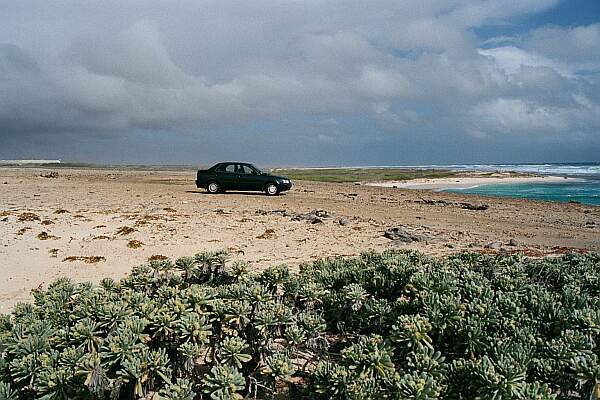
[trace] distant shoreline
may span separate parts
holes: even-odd
[[[600,163],[581,163],[579,164],[562,165],[561,170],[554,170],[553,165],[549,171],[522,168],[525,164],[512,165],[507,164],[439,165],[401,166],[308,167],[290,168],[274,168],[264,167],[263,169],[279,175],[286,176],[295,181],[306,181],[363,184],[368,186],[391,187],[414,189],[444,190],[449,189],[469,189],[484,185],[519,183],[548,183],[580,181],[590,179],[597,180],[600,176]],[[28,161],[22,164],[0,163],[1,169],[46,170],[62,170],[135,171],[157,172],[161,171],[184,172],[194,172],[198,169],[208,168],[210,165],[150,165],[132,164],[128,165],[61,162],[62,163],[31,163],[32,160],[10,160],[11,162]]]
[[[582,181],[580,178],[576,178],[557,176],[524,176],[522,177],[514,176],[508,177],[459,177],[443,178],[421,179],[416,179],[408,181],[394,181],[372,182],[365,183],[365,185],[372,186],[408,189],[414,189],[433,190],[440,191],[450,189],[467,189],[483,185],[496,184],[533,183],[552,183]]]

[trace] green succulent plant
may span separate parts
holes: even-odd
[[[433,329],[427,318],[419,316],[407,315],[400,315],[396,323],[392,326],[391,337],[393,341],[408,349],[415,350],[426,348],[433,349],[432,340],[428,333]]]
[[[210,394],[211,399],[218,400],[236,400],[243,399],[243,395],[239,394],[244,388],[245,384],[245,380],[242,374],[234,367],[222,366],[218,365],[213,367],[208,375],[202,380],[205,386],[203,390],[205,393]]]
[[[18,391],[14,390],[10,383],[0,382],[0,399],[5,400],[15,400],[19,399],[19,395]]]
[[[362,338],[356,343],[341,351],[341,355],[351,370],[355,370],[361,377],[372,378],[387,378],[395,372],[395,367],[392,361],[393,352],[390,346],[385,342],[381,336],[375,335],[374,336]]]
[[[62,278],[32,293],[33,302],[17,304],[10,315],[0,316],[0,399],[124,399],[151,398],[195,400],[201,398],[226,399],[286,397],[316,399],[502,399],[571,400],[600,398],[600,254],[568,254],[550,259],[530,259],[517,255],[496,257],[465,252],[439,259],[411,251],[368,252],[356,258],[330,258],[302,265],[295,274],[282,265],[254,273],[244,262],[228,266],[225,252],[203,253],[175,261],[163,260],[136,267],[122,280],[103,279],[99,285],[79,284]]]
[[[159,391],[159,400],[195,400],[196,394],[193,389],[193,384],[190,380],[186,379],[177,379],[176,383],[169,383]]]
[[[436,399],[440,398],[445,388],[443,384],[442,386],[433,376],[423,373],[414,373],[404,375],[397,381],[397,391],[394,397],[399,400],[423,400]]]
[[[279,381],[281,380],[286,381],[295,373],[296,369],[291,359],[287,355],[280,353],[276,353],[266,358],[265,362],[265,366],[262,368],[261,373],[271,378],[275,381]]]
[[[248,362],[252,359],[252,355],[250,354],[248,345],[244,339],[237,337],[228,337],[221,343],[220,355],[219,357],[222,364],[241,369],[243,364]]]
[[[207,344],[211,333],[211,328],[205,316],[194,312],[190,312],[181,316],[175,324],[174,334],[183,342],[191,342],[197,344]]]

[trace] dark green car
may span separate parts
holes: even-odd
[[[285,177],[271,175],[261,171],[252,164],[239,162],[221,162],[206,170],[198,170],[197,174],[196,185],[199,188],[205,188],[210,193],[219,193],[228,190],[255,191],[264,191],[267,195],[272,196],[279,194],[280,192],[290,190],[292,186],[291,180]]]

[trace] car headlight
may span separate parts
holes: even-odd
[[[284,184],[289,184],[290,182],[290,180],[288,179],[283,179],[280,181]]]

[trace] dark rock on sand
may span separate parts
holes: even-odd
[[[58,172],[54,171],[48,171],[50,172],[41,173],[40,176],[46,178],[58,178],[59,175]]]
[[[419,242],[423,240],[421,236],[413,234],[404,230],[404,229],[398,227],[394,227],[386,230],[383,236],[395,242],[406,243]]]
[[[496,250],[500,250],[502,246],[502,243],[497,241],[493,242],[491,242],[485,245],[485,248],[490,249]]]
[[[488,209],[489,207],[488,205],[484,204],[476,205],[478,204],[465,203],[461,203],[461,205],[463,209],[479,211],[484,211]]]
[[[415,201],[417,202],[429,205],[448,206],[459,206],[464,209],[470,210],[481,211],[488,210],[489,206],[485,204],[474,204],[466,202],[454,202],[443,200],[437,200],[425,199],[421,198],[419,201]]]
[[[302,221],[302,220],[310,222],[314,224],[317,223],[324,223],[323,219],[331,217],[327,211],[318,209],[312,211],[308,213],[303,213],[305,214],[300,213],[294,214],[291,219],[293,221]]]

